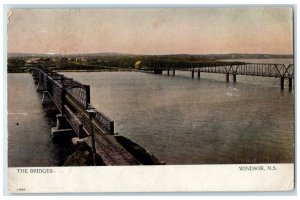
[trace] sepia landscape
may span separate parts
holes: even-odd
[[[8,167],[14,167],[149,165],[251,164],[262,163],[294,163],[294,132],[295,126],[294,103],[293,10],[288,7],[247,7],[203,8],[137,8],[61,9],[11,9],[8,14],[7,36],[8,40],[7,46],[8,136]]]

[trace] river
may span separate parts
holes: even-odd
[[[232,83],[232,77],[228,84],[224,75],[201,73],[201,79],[192,79],[189,72],[176,72],[176,76],[156,75],[137,72],[70,72],[62,74],[91,86],[91,103],[99,110],[115,121],[115,132],[127,137],[144,147],[159,158],[169,164],[208,164],[253,163],[287,163],[294,162],[294,93],[287,90],[280,90],[280,79],[260,77],[237,76],[237,83]],[[51,143],[49,135],[51,124],[43,112],[40,103],[40,96],[36,93],[31,74],[8,74],[8,78],[9,162],[9,166],[40,166],[57,165],[60,150]]]

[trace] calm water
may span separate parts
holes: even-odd
[[[131,139],[147,149],[168,164],[204,164],[293,162],[294,153],[294,94],[286,89],[281,92],[279,79],[258,77],[237,76],[237,83],[226,83],[225,75],[207,74],[202,73],[200,80],[190,78],[190,72],[176,72],[176,76],[157,75],[135,72],[99,72],[63,73],[67,76],[71,77],[85,84],[91,85],[91,101],[94,106],[112,118],[115,122],[115,131]],[[57,163],[57,154],[55,146],[51,144],[49,136],[50,128],[41,108],[40,99],[35,90],[31,74],[8,74],[9,100],[8,106],[9,132],[9,164],[14,165],[20,160],[24,163],[28,162],[32,165],[49,165]],[[32,160],[37,160],[33,164]],[[20,125],[16,126],[17,121]]]
[[[8,152],[8,166],[13,167],[19,167],[26,166],[30,167],[37,166],[57,166],[59,161],[58,148],[52,144],[50,137],[51,122],[49,122],[42,108],[41,101],[41,96],[36,91],[36,86],[32,78],[31,74],[8,74]]]

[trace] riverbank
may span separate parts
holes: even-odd
[[[79,69],[75,69],[69,70],[71,69],[65,70],[55,70],[53,71],[60,72],[132,72],[137,70],[135,69],[129,68],[123,69],[125,68],[117,68],[115,69],[93,69],[89,70]],[[7,73],[31,73],[31,68],[25,68],[27,69],[16,70],[18,71],[14,70],[8,70]]]

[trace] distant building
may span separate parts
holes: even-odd
[[[142,62],[143,61],[138,61],[135,63],[135,67],[136,69],[140,69],[140,65]]]

